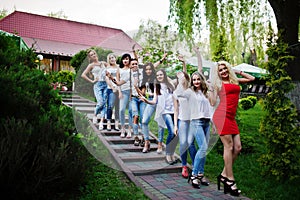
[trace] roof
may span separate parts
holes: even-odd
[[[118,29],[91,24],[73,21],[46,16],[17,11],[14,12],[0,20],[0,29],[11,33],[15,33],[22,37],[28,46],[32,47],[33,43],[37,52],[53,52],[50,54],[56,54],[73,55],[83,49],[86,49],[93,46],[98,46],[105,49],[109,49],[118,54],[130,51],[133,44],[136,44],[138,48],[142,47],[138,44],[123,31]]]

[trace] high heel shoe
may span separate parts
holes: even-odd
[[[204,176],[203,174],[198,174],[198,178],[200,181],[201,185],[209,186],[209,184],[210,184]]]
[[[218,190],[220,190],[220,183],[222,182],[225,187],[225,183],[228,179],[221,174],[220,173],[217,177],[217,182]]]
[[[200,189],[200,186],[198,177],[190,174],[188,178],[188,183],[190,183],[191,182],[193,187],[197,189]]]
[[[239,196],[241,192],[242,191],[238,189],[234,180],[229,180],[228,178],[224,184],[224,194],[227,194],[229,191],[230,195],[235,196]]]

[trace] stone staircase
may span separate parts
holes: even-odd
[[[181,163],[177,163],[173,165],[167,164],[165,160],[165,152],[164,150],[161,154],[157,154],[157,139],[154,134],[150,133],[150,152],[146,153],[142,153],[142,147],[133,145],[134,141],[133,137],[131,138],[120,138],[120,131],[114,131],[114,124],[112,121],[112,130],[107,132],[106,128],[106,124],[104,122],[104,130],[100,131],[98,129],[98,125],[92,125],[99,136],[101,135],[100,139],[105,139],[108,146],[109,150],[114,152],[113,155],[118,156],[118,160],[121,160],[121,167],[124,168],[124,171],[127,170],[135,176],[139,176],[149,174],[170,173],[181,172]],[[91,121],[96,103],[75,94],[64,94],[63,97],[63,104],[73,108],[78,111],[85,114]],[[180,156],[176,155],[177,159]]]

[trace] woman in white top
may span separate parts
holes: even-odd
[[[204,177],[204,168],[206,157],[206,153],[208,146],[209,139],[210,133],[210,128],[211,112],[210,103],[208,97],[208,87],[206,83],[206,80],[203,74],[198,72],[194,72],[191,77],[191,85],[193,92],[189,99],[189,105],[193,105],[190,110],[190,126],[188,139],[188,143],[191,144],[195,139],[198,145],[198,150],[195,156],[194,160],[194,164],[191,175],[188,180],[192,182],[192,186],[196,188],[200,188],[200,184],[205,185],[209,185],[209,183]]]
[[[117,73],[117,79],[113,78],[108,72],[107,75],[116,85],[120,86],[120,88],[121,92],[119,93],[120,105],[120,111],[119,111],[121,127],[121,132],[120,137],[123,138],[125,137],[125,112],[127,107],[128,107],[129,113],[129,118],[128,122],[129,122],[128,130],[127,134],[127,138],[131,138],[132,122],[132,115],[130,106],[129,102],[130,98],[130,69],[131,71],[130,66],[131,58],[130,54],[122,54],[120,66],[119,73]]]
[[[104,119],[106,112],[107,90],[107,84],[105,76],[106,74],[106,67],[104,62],[99,62],[98,57],[98,56],[95,50],[91,49],[87,51],[90,63],[87,67],[83,72],[81,76],[81,77],[90,82],[94,84],[93,88],[95,97],[96,97],[97,102],[94,113],[93,122],[95,125],[97,122],[97,115],[100,114],[100,117],[99,130],[103,130],[103,125]],[[91,72],[93,75],[93,79],[91,79],[86,75]]]
[[[174,154],[176,146],[178,142],[178,137],[174,133],[174,112],[173,95],[174,87],[172,83],[168,81],[168,78],[165,70],[161,69],[156,72],[156,80],[158,84],[155,85],[155,91],[153,100],[149,100],[142,96],[141,98],[147,103],[152,104],[156,104],[156,110],[154,119],[158,124],[160,131],[167,127],[168,131],[168,136],[166,142],[166,162],[169,164],[174,164],[175,159]],[[159,142],[163,142],[163,132],[159,131],[159,135],[158,138]],[[150,149],[149,141],[146,141],[144,149],[147,150],[147,148]]]
[[[108,82],[107,97],[108,95],[107,102],[107,130],[110,131],[111,129],[111,121],[113,112],[113,108],[115,108],[114,115],[115,118],[114,127],[116,131],[119,131],[119,127],[118,123],[119,119],[119,97],[118,99],[119,93],[119,86],[118,86],[110,80]],[[111,75],[113,78],[117,78],[117,73],[119,73],[119,66],[116,62],[116,55],[112,53],[111,53],[107,55],[107,61],[108,65],[107,66],[107,70]]]

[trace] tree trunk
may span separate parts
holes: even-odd
[[[274,11],[277,23],[277,26],[278,30],[282,30],[282,37],[284,41],[285,42],[289,44],[290,54],[296,57],[295,58],[295,59],[289,63],[287,70],[289,74],[292,78],[294,80],[300,80],[300,70],[299,66],[300,60],[300,44],[298,40],[299,23],[300,11],[299,13],[300,7],[300,0],[269,0],[269,2]]]

